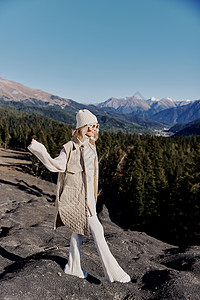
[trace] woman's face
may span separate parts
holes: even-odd
[[[98,130],[99,126],[96,122],[94,123],[92,123],[88,125],[88,130],[86,134],[88,137],[94,137],[95,132]]]

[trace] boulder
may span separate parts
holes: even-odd
[[[104,228],[105,236],[111,251],[121,266],[131,277],[131,282],[124,284],[116,282],[110,283],[105,280],[100,260],[92,238],[83,238],[82,251],[82,266],[89,274],[88,279],[80,279],[74,276],[66,275],[63,271],[64,265],[67,263],[71,234],[65,226],[54,231],[53,226],[55,209],[54,205],[55,193],[55,184],[42,180],[24,172],[24,169],[16,168],[16,162],[5,164],[11,154],[8,150],[5,156],[1,155],[0,174],[0,212],[1,216],[0,247],[0,288],[2,300],[27,300],[38,299],[42,300],[67,299],[71,300],[108,299],[122,300],[141,299],[165,299],[198,300],[200,293],[200,247],[196,246],[179,247],[167,244],[152,237],[143,232],[124,230],[111,222],[105,207],[99,216]],[[21,153],[27,157],[29,153]],[[24,162],[21,157],[20,163]],[[1,154],[6,152],[1,150]],[[19,152],[17,156],[19,161]]]

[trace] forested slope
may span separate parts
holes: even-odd
[[[100,133],[97,145],[100,167],[99,194],[98,207],[104,203],[108,207],[111,219],[122,227],[144,231],[164,241],[175,243],[197,243],[200,232],[199,224],[200,210],[199,196],[200,192],[200,136],[170,138],[158,137],[147,135],[125,134],[121,132],[113,133],[106,131]],[[30,115],[25,113],[0,109],[0,147],[27,149],[32,137],[44,144],[52,157],[57,156],[65,143],[71,138],[71,128],[65,124],[39,115]],[[44,179],[56,182],[57,174],[49,172],[38,160],[35,156],[31,156],[32,160],[32,165],[30,172]]]
[[[41,115],[66,124],[75,127],[76,121],[76,112],[80,109],[89,109],[92,113],[96,115],[100,124],[101,129],[115,132],[119,130],[119,129],[124,132],[129,131],[127,132],[135,133],[152,134],[154,131],[154,129],[162,129],[164,125],[157,122],[151,121],[145,120],[147,121],[135,119],[135,123],[133,117],[129,118],[125,115],[120,115],[114,112],[108,112],[97,107],[93,105],[85,105],[77,103],[73,106],[66,106],[63,110],[59,105],[51,106],[44,106],[34,105],[29,103],[10,101],[5,101],[0,98],[0,115],[4,110],[8,114],[9,111],[18,111],[36,115]]]

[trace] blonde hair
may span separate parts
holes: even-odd
[[[78,128],[74,130],[72,130],[72,136],[74,136],[80,140],[82,142],[84,142],[86,133],[88,132],[88,125],[84,125],[83,127]],[[90,137],[89,141],[90,143],[94,145],[95,145],[95,142],[98,138],[98,130],[96,130],[94,136],[95,137],[91,139]]]

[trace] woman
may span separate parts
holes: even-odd
[[[111,253],[105,240],[103,228],[97,217],[96,211],[96,207],[98,184],[98,160],[95,143],[98,137],[98,131],[99,125],[96,116],[89,111],[85,109],[79,111],[76,116],[76,129],[73,134],[72,140],[65,144],[58,157],[52,159],[44,146],[40,143],[33,139],[28,149],[39,158],[44,165],[52,172],[59,172],[58,176],[56,196],[56,216],[54,228],[64,225],[68,227],[73,232],[70,241],[69,259],[64,269],[64,273],[76,276],[80,278],[86,278],[88,274],[81,266],[80,258],[81,254],[80,248],[81,246],[83,235],[88,236],[92,233],[102,264],[106,280],[110,282],[116,281],[125,283],[130,281],[130,277],[119,265]]]

